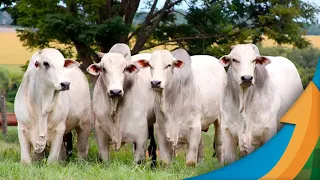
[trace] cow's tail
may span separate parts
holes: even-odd
[[[156,163],[157,157],[156,151],[157,147],[154,135],[154,125],[151,125],[148,129],[148,131],[150,142],[148,149],[149,158],[150,156],[152,161],[151,164],[151,168],[152,168],[156,167]]]

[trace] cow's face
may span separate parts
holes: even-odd
[[[97,54],[102,58],[100,63],[90,65],[87,69],[88,72],[93,75],[100,75],[107,88],[107,92],[110,98],[116,98],[121,97],[125,94],[123,89],[125,77],[129,73],[135,73],[139,71],[139,69],[133,64],[128,64],[128,63],[124,57],[124,56],[118,53],[108,53],[104,54],[102,53]]]
[[[151,87],[155,90],[161,90],[165,88],[166,83],[170,80],[174,70],[174,68],[182,68],[183,64],[184,63],[180,60],[176,60],[169,51],[165,50],[157,50],[152,53],[149,63],[147,60],[139,60],[136,62],[140,65],[139,66],[143,68],[150,67],[151,79]]]
[[[220,63],[225,67],[229,66],[230,65],[232,69],[232,73],[234,80],[236,80],[241,87],[245,88],[255,84],[255,70],[257,65],[261,65],[264,66],[270,63],[271,62],[268,58],[264,56],[260,56],[255,45],[251,44],[240,44],[232,47],[232,49],[229,55],[226,55],[220,58]]]
[[[57,50],[52,48],[46,48],[48,49],[44,49],[37,52],[38,54],[32,59],[35,67],[38,71],[41,74],[39,74],[44,81],[44,82],[47,86],[52,87],[57,91],[62,91],[69,90],[70,84],[69,80],[64,76],[64,69],[66,68],[70,68],[81,65],[77,62],[69,59],[65,59],[61,53]]]

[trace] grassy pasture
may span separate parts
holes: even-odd
[[[160,166],[153,170],[149,167],[150,163],[149,158],[146,163],[141,165],[136,165],[133,161],[132,148],[131,144],[127,144],[121,148],[119,152],[112,151],[110,162],[106,163],[100,163],[97,158],[98,152],[96,142],[92,135],[90,139],[90,148],[88,160],[84,161],[77,159],[75,154],[67,163],[59,164],[46,164],[43,160],[43,162],[36,163],[31,166],[20,164],[20,152],[16,127],[9,127],[9,134],[7,138],[0,137],[0,179],[22,179],[26,180],[31,179],[96,179],[154,179],[169,180],[180,179],[197,175],[203,174],[218,168],[217,159],[212,157],[213,150],[212,147],[212,137],[214,128],[210,128],[208,132],[203,134],[205,146],[205,157],[203,162],[194,168],[185,166],[185,151],[180,151],[174,161],[171,167],[167,168],[161,167]]]

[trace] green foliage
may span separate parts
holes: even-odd
[[[252,42],[256,44],[262,41],[263,35],[274,40],[279,44],[291,44],[299,48],[307,47],[310,43],[301,36],[305,34],[304,27],[317,22],[317,14],[320,10],[319,7],[301,0],[286,1],[276,0],[261,0],[257,1],[245,0],[232,0],[228,1],[222,0],[211,0],[207,1],[203,1],[203,5],[199,7],[195,5],[191,6],[186,17],[188,24],[170,26],[163,24],[159,31],[155,32],[154,35],[157,41],[172,41],[187,49],[192,54],[210,54],[216,56],[220,56],[226,53],[231,45],[239,43],[245,43]],[[169,36],[163,36],[162,33],[167,33]]]
[[[3,91],[6,96],[6,103],[7,111],[9,112],[13,112],[14,109],[13,108],[14,99],[22,80],[22,75],[23,75],[21,71],[17,71],[19,70],[19,66],[15,65],[1,65],[0,67],[0,87],[2,87]],[[1,85],[2,83],[4,85],[2,86]]]
[[[311,26],[307,28],[307,35],[320,35],[320,24],[315,24],[317,25],[311,25]]]
[[[22,75],[20,74],[15,74],[10,76],[11,82],[11,86],[8,90],[6,96],[6,98],[7,102],[14,103],[15,96],[21,83],[22,79]]]
[[[320,56],[320,50],[316,48],[312,47],[301,49],[293,48],[295,49],[280,47],[272,47],[264,48],[260,47],[260,52],[262,55],[273,56],[282,56],[287,58],[291,60],[296,66],[298,70],[304,87],[305,87],[309,84],[312,79],[314,75],[315,69],[317,65],[318,61],[318,59]]]
[[[8,113],[13,113],[14,111],[14,104],[10,102],[6,102],[6,109]]]
[[[2,95],[6,94],[7,90],[11,87],[11,81],[9,75],[9,71],[5,69],[0,67],[0,95]]]

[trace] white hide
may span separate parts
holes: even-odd
[[[288,59],[284,57],[276,56],[267,56],[271,61],[272,62],[268,65],[266,67],[270,76],[272,77],[272,80],[275,85],[281,96],[281,107],[280,111],[278,115],[278,119],[280,119],[290,108],[302,93],[303,91],[303,85],[302,85],[300,76],[297,69],[293,63]]]
[[[212,123],[217,122],[216,127],[219,127],[218,119],[219,115],[219,106],[220,98],[224,85],[226,77],[225,71],[216,58],[210,56],[198,55],[190,57],[185,50],[180,49],[173,52],[173,55],[169,52],[165,50],[154,51],[151,56],[150,63],[143,61],[141,67],[145,67],[152,66],[152,76],[151,80],[160,80],[162,90],[156,89],[157,94],[156,113],[157,120],[156,125],[156,130],[160,151],[160,158],[165,163],[169,165],[173,157],[174,148],[179,147],[180,144],[189,144],[187,156],[187,165],[193,165],[202,159],[201,129],[207,130]],[[176,67],[175,64],[178,60],[183,61],[182,67]],[[171,62],[172,66],[168,66]]]
[[[226,73],[223,67],[219,62],[217,58],[207,55],[192,55],[191,58],[192,62],[191,64],[195,81],[201,92],[200,96],[202,97],[201,103],[202,105],[202,121],[201,119],[202,129],[204,130],[208,129],[210,125],[214,123],[214,121],[218,118],[220,110],[219,109],[220,98],[224,88],[227,77]]]
[[[256,47],[251,44],[241,44],[235,46],[229,54],[220,58],[220,63],[226,66],[229,64],[227,85],[225,87],[221,101],[221,107],[222,144],[222,163],[230,163],[236,161],[236,148],[238,144],[242,155],[246,155],[250,153],[273,137],[281,127],[279,123],[280,119],[302,93],[303,89],[300,77],[296,68],[288,59],[281,57],[262,56],[257,53]],[[240,77],[244,75],[253,75],[253,80],[251,85],[242,86]]]
[[[30,148],[33,148],[35,154],[41,154],[48,145],[50,149],[48,161],[50,162],[60,158],[60,152],[62,148],[62,139],[64,134],[69,132],[76,127],[78,135],[78,152],[80,157],[85,158],[88,152],[88,139],[90,131],[90,124],[91,114],[89,85],[85,76],[78,67],[79,63],[68,60],[69,64],[69,68],[65,68],[65,59],[58,50],[49,48],[41,50],[33,54],[18,91],[15,98],[14,107],[15,112],[18,123],[18,133],[21,150],[21,161],[24,163],[31,163]],[[61,79],[57,82],[70,82],[70,89],[66,91],[61,91],[57,90],[55,79]],[[47,69],[44,63],[48,63]],[[53,78],[55,76],[61,78]]]
[[[110,142],[115,143],[115,149],[119,150],[121,146],[127,143],[134,143],[134,158],[135,162],[142,162],[145,158],[146,145],[148,138],[148,126],[153,124],[155,122],[153,109],[154,103],[154,98],[152,90],[150,88],[150,75],[149,71],[136,69],[131,72],[125,70],[125,68],[135,66],[131,64],[120,54],[114,52],[112,53],[106,53],[99,64],[97,64],[97,68],[105,68],[105,71],[99,72],[99,76],[94,88],[93,97],[93,107],[96,118],[95,123],[96,134],[99,148],[99,153],[100,157],[103,161],[107,161],[109,158]],[[123,91],[123,96],[115,99],[109,97],[108,92],[110,90],[109,83],[110,80],[119,86]],[[136,56],[132,56],[132,60],[134,60]],[[114,107],[115,101],[117,102],[116,107]],[[92,72],[89,66],[88,71]],[[114,78],[116,74],[118,78]]]

